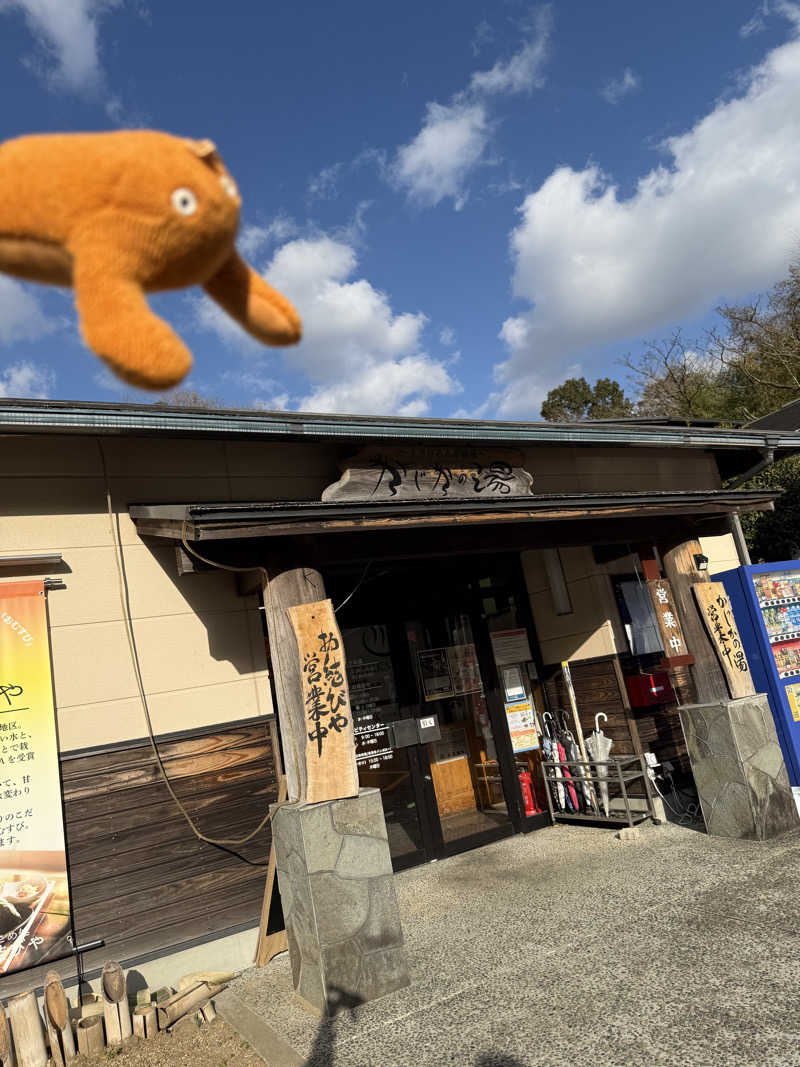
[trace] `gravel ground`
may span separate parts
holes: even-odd
[[[211,1023],[184,1033],[160,1034],[154,1039],[146,1041],[134,1038],[122,1049],[118,1051],[107,1049],[102,1053],[91,1057],[79,1056],[72,1062],[78,1067],[107,1067],[110,1061],[118,1062],[120,1067],[163,1067],[167,1064],[171,1067],[263,1067],[264,1062],[235,1032],[228,1024],[219,1017]]]
[[[609,830],[559,825],[396,875],[395,883],[412,979],[411,986],[319,1024],[292,996],[289,962],[284,953],[263,969],[246,971],[227,991],[284,1040],[296,1057],[278,1059],[262,1050],[269,1067],[302,1064],[313,1067],[619,1067],[800,1067],[800,998],[797,993],[800,946],[800,896],[796,890],[800,860],[800,829],[768,842],[724,840],[670,825],[642,828],[634,843],[624,844]]]

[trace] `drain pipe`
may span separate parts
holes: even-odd
[[[731,512],[729,516],[730,531],[734,541],[740,565],[750,565],[752,561],[741,524],[738,512]]]
[[[763,470],[774,463],[774,449],[768,448],[761,451],[761,459],[752,467],[735,478],[724,487],[727,489],[735,489],[745,483],[758,474]]]

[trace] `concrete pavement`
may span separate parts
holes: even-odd
[[[413,982],[409,988],[320,1023],[293,998],[288,956],[279,957],[265,969],[247,971],[230,989],[241,1018],[259,1021],[261,1031],[279,1040],[261,1045],[266,1062],[277,1067],[306,1063],[314,1067],[432,1067],[444,1064],[485,1067],[638,1065],[696,1067],[723,1065],[800,1065],[800,831],[769,842],[726,841],[668,824],[642,827],[638,840],[622,844],[611,830],[562,826],[508,839],[473,852],[396,875],[396,885]]]

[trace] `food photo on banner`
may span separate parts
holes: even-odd
[[[72,955],[69,893],[45,589],[43,580],[0,583],[0,976]]]

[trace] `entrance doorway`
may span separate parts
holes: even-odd
[[[533,752],[516,751],[508,728],[510,707],[543,700],[538,682],[517,559],[501,556],[486,560],[480,557],[378,563],[331,568],[325,575],[326,588],[336,608],[346,652],[360,784],[381,789],[391,852],[395,869],[460,852],[519,830],[550,823],[536,803],[523,805],[519,773],[530,773]]]

